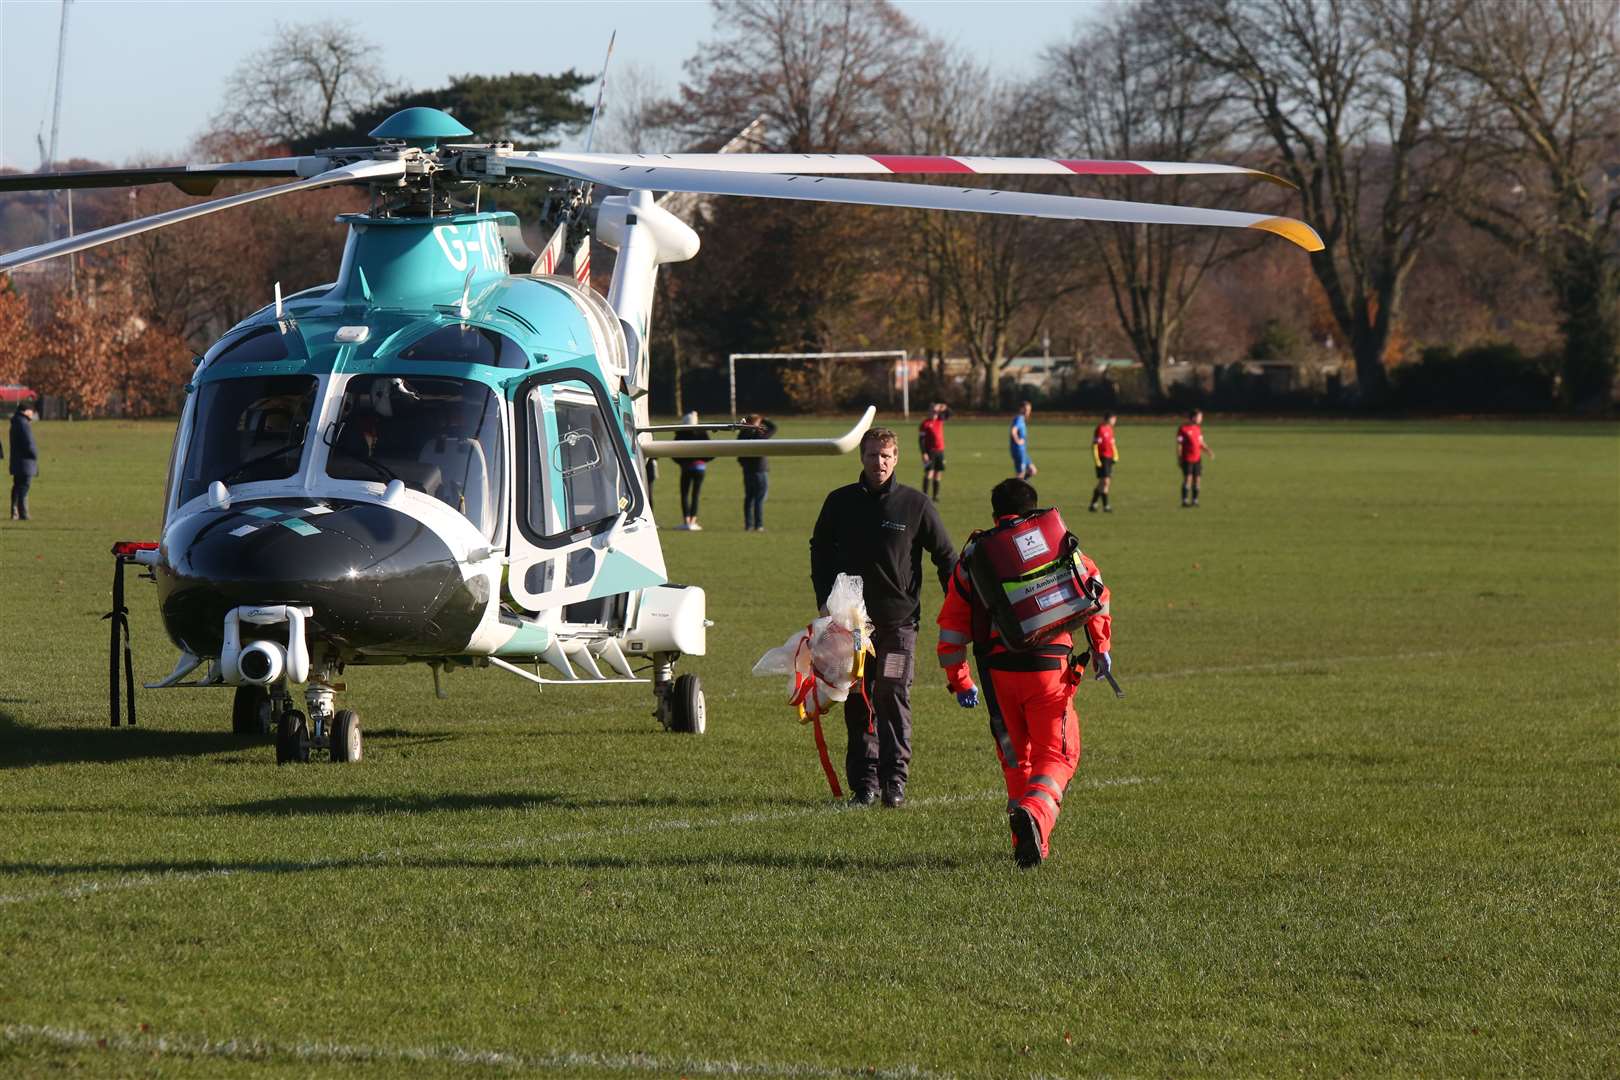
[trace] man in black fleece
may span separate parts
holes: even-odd
[[[875,655],[865,667],[865,694],[854,688],[844,708],[849,740],[845,767],[853,804],[864,806],[877,801],[880,786],[884,806],[894,808],[903,805],[910,757],[911,724],[909,698],[920,609],[923,552],[928,551],[943,589],[947,584],[957,554],[934,504],[922,493],[893,479],[898,459],[898,441],[894,431],[874,427],[861,441],[862,474],[858,482],[833,490],[825,500],[810,540],[811,570],[818,607],[824,607],[839,572],[861,576],[868,615],[873,622]]]

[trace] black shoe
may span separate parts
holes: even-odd
[[[1094,503],[1088,506],[1088,512],[1097,512],[1098,508],[1096,504]]]
[[[848,800],[848,805],[855,807],[870,807],[876,802],[878,797],[877,792],[870,790],[861,790],[852,792]]]
[[[1038,825],[1029,811],[1020,806],[1015,808],[1009,812],[1009,822],[1014,838],[1014,856],[1018,866],[1025,869],[1036,867],[1043,861]]]
[[[905,802],[905,794],[903,789],[896,787],[889,787],[883,792],[882,803],[885,808],[894,809],[902,807]]]

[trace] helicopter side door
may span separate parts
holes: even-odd
[[[564,607],[564,622],[612,624],[612,597],[666,581],[661,549],[633,457],[601,382],[581,368],[544,373],[521,384],[515,399],[517,475],[510,540],[507,592],[516,605],[533,612]]]

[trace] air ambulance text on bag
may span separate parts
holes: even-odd
[[[1084,568],[1078,539],[1067,530],[1056,508],[1041,510],[975,535],[967,564],[974,589],[983,600],[998,634],[1009,649],[1026,650],[1044,644],[1063,632],[1074,629],[1099,609],[1099,600],[1084,588]]]

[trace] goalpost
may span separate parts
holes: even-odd
[[[907,353],[903,350],[878,350],[870,351],[793,353],[736,353],[728,355],[729,406],[731,416],[737,416],[736,386],[736,361],[741,360],[870,360],[893,358],[895,362],[895,370],[901,389],[903,417],[909,418],[909,393],[910,373],[907,361]]]

